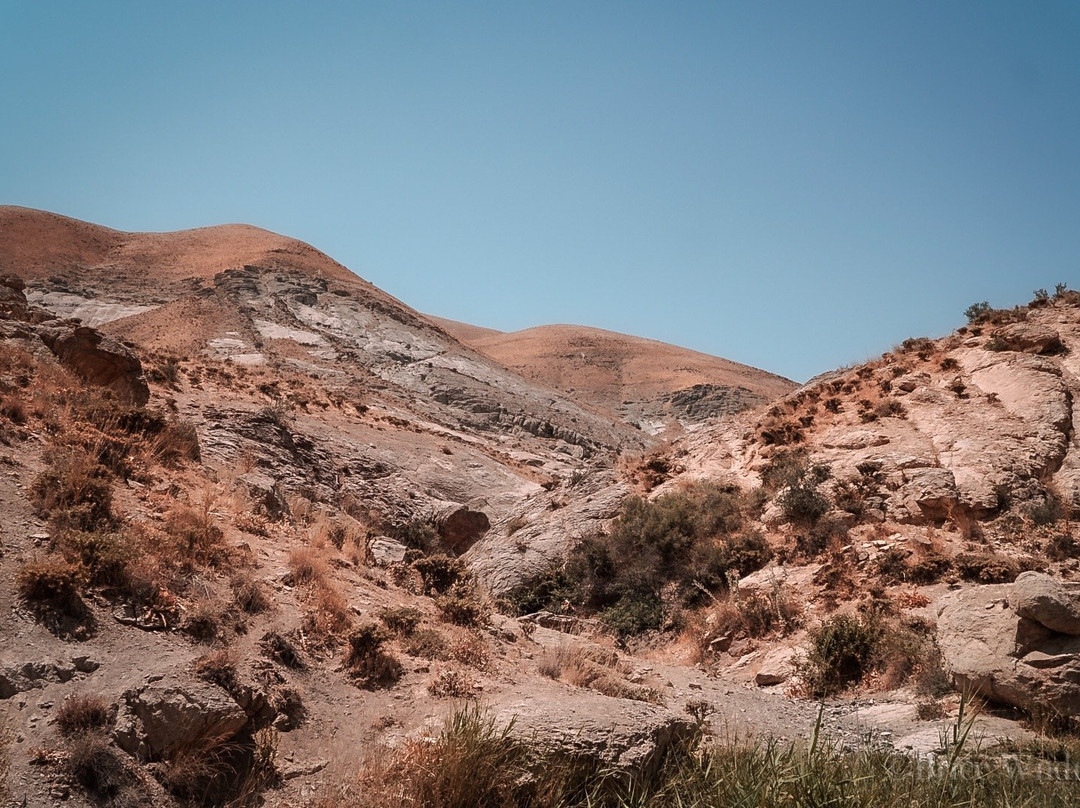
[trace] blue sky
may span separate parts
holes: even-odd
[[[1035,287],[1080,286],[1080,4],[1073,2],[506,2],[65,2],[0,0],[0,202],[41,208],[125,230],[167,230],[242,221],[304,239],[418,310],[505,330],[563,321],[647,336],[741,361],[798,379],[885,352],[907,336],[940,335],[961,324],[968,304],[985,299],[1000,307],[1028,301]]]

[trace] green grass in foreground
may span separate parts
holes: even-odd
[[[434,808],[479,808],[500,806],[618,808],[709,808],[901,808],[1035,808],[1080,806],[1080,760],[1070,761],[1071,744],[1038,745],[1004,754],[982,754],[968,738],[972,723],[962,718],[942,735],[942,749],[936,756],[921,758],[881,749],[844,750],[816,736],[809,742],[745,741],[718,743],[699,740],[675,752],[647,776],[615,771],[557,756],[541,755],[513,738],[475,706],[454,713],[437,739],[415,742],[364,768],[356,782],[312,804],[309,808],[377,808],[407,806]]]

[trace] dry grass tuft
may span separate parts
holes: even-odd
[[[112,706],[102,696],[81,694],[72,694],[65,698],[58,709],[55,718],[56,727],[62,735],[69,737],[95,730],[103,729],[111,723],[113,715]]]

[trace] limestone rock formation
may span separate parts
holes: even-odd
[[[1009,598],[1009,605],[1020,617],[1035,621],[1051,631],[1074,636],[1080,635],[1080,584],[1063,582],[1044,573],[1029,570],[1019,575],[1013,584]]]

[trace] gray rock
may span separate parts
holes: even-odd
[[[385,536],[379,536],[371,539],[368,544],[368,552],[372,563],[381,566],[389,566],[403,561],[408,548],[402,543]]]
[[[510,727],[511,736],[535,748],[575,758],[596,761],[622,771],[649,772],[657,766],[669,750],[693,737],[696,727],[688,717],[654,705],[553,686],[549,690],[497,706],[493,712],[497,725]]]
[[[247,722],[248,717],[238,704],[218,687],[195,680],[175,685],[153,683],[125,692],[115,734],[116,743],[130,754],[144,760],[158,759],[179,749],[194,748],[213,748],[232,739]]]
[[[1009,604],[1019,616],[1039,623],[1052,631],[1070,635],[1080,635],[1080,584],[1063,582],[1044,573],[1029,571],[1018,576],[1009,595]]]
[[[783,646],[771,650],[764,657],[755,676],[755,683],[759,686],[769,686],[783,683],[789,680],[795,671],[796,649],[789,647]]]

